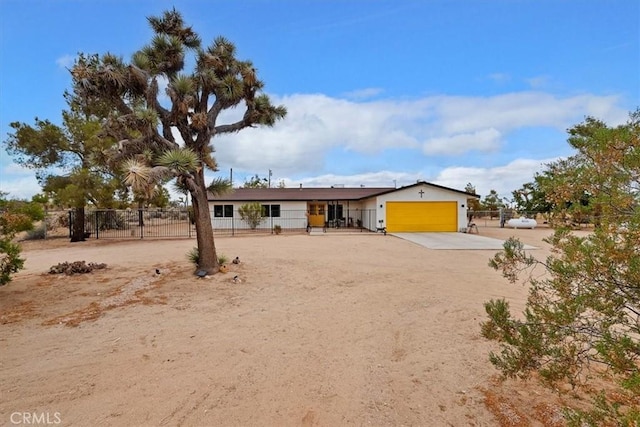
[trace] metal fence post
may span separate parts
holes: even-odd
[[[141,210],[140,208],[138,211],[138,223],[140,227],[140,239],[143,239],[144,231],[143,212],[142,208]]]

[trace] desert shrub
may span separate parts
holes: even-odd
[[[33,220],[26,215],[21,213],[8,212],[4,212],[0,214],[0,233],[4,236],[11,236],[11,239],[17,233],[24,231],[28,231],[33,229]]]
[[[198,248],[194,246],[187,254],[187,258],[189,261],[197,266],[199,265],[199,255]],[[218,257],[218,264],[222,265],[227,263],[228,262],[228,258],[227,256],[223,254],[219,254]]]
[[[25,216],[33,221],[39,221],[44,219],[44,210],[42,206],[38,203],[33,202],[29,202],[22,200],[6,200],[2,199],[4,200],[0,200],[0,210],[7,212],[11,212],[15,214],[20,214]]]
[[[189,261],[197,266],[199,265],[199,252],[197,247],[193,247],[187,254],[187,258]]]
[[[2,238],[0,241],[0,286],[7,284],[11,281],[11,275],[23,268],[24,264],[24,259],[20,258],[20,246],[16,243],[12,242],[10,239]]]
[[[28,240],[42,240],[46,238],[46,225],[43,221],[43,223],[33,229],[28,231],[26,236],[25,239]]]
[[[33,220],[42,220],[44,213],[42,207],[35,203],[31,203],[17,200],[9,200],[5,199],[6,193],[0,192],[0,285],[4,285],[11,281],[11,276],[24,267],[24,259],[20,258],[21,247],[13,241],[16,233],[33,229]]]
[[[249,225],[250,229],[255,230],[259,224],[264,220],[262,215],[263,211],[262,206],[259,202],[252,202],[250,203],[246,203],[239,207],[238,212],[241,218]]]
[[[76,261],[71,263],[67,262],[60,263],[51,267],[50,266],[49,274],[66,274],[68,275],[89,273],[97,269],[103,269],[107,267],[107,265],[103,263],[88,263],[88,264],[84,261]]]
[[[281,234],[282,230],[282,227],[279,225],[275,225],[273,228],[274,233],[277,235]]]

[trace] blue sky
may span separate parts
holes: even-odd
[[[127,59],[150,40],[152,33],[145,18],[175,7],[208,45],[219,34],[235,42],[239,59],[252,60],[273,102],[288,107],[288,117],[269,129],[252,129],[214,139],[221,177],[233,174],[235,185],[256,174],[266,177],[271,169],[273,183],[283,180],[288,187],[304,186],[402,186],[424,180],[462,190],[469,181],[483,197],[493,188],[506,198],[550,161],[573,153],[566,142],[566,129],[592,115],[614,125],[626,121],[629,112],[640,107],[640,2],[631,0],[255,0],[251,1],[77,0],[0,0],[0,132],[4,143],[13,120],[33,124],[35,117],[60,123],[64,91],[70,88],[69,69],[78,53],[114,53]],[[2,146],[0,153],[0,189],[15,197],[30,197],[40,190],[32,171],[16,166]]]

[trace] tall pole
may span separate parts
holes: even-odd
[[[273,170],[269,169],[269,175],[268,184],[268,188],[270,188],[271,181],[272,171]]]

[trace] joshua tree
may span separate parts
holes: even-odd
[[[285,107],[272,105],[267,95],[260,93],[264,86],[251,62],[236,59],[234,44],[222,37],[217,37],[209,47],[202,47],[199,36],[189,27],[184,24],[181,14],[175,10],[165,12],[161,17],[149,17],[148,21],[155,34],[150,43],[134,54],[129,64],[109,53],[102,55],[80,55],[71,71],[75,94],[90,104],[108,105],[116,112],[104,124],[104,134],[119,140],[117,152],[112,153],[118,164],[123,164],[127,182],[138,189],[152,188],[155,183],[172,177],[191,194],[199,255],[198,269],[213,274],[219,270],[208,203],[204,169],[217,170],[210,139],[219,134],[231,133],[259,125],[272,126],[286,115]],[[244,107],[244,114],[238,121],[226,124],[218,124],[219,115],[226,109]],[[164,86],[168,105],[163,105],[159,87]],[[185,73],[186,62],[194,64],[194,70]],[[185,60],[188,53],[193,54],[193,61]]]

